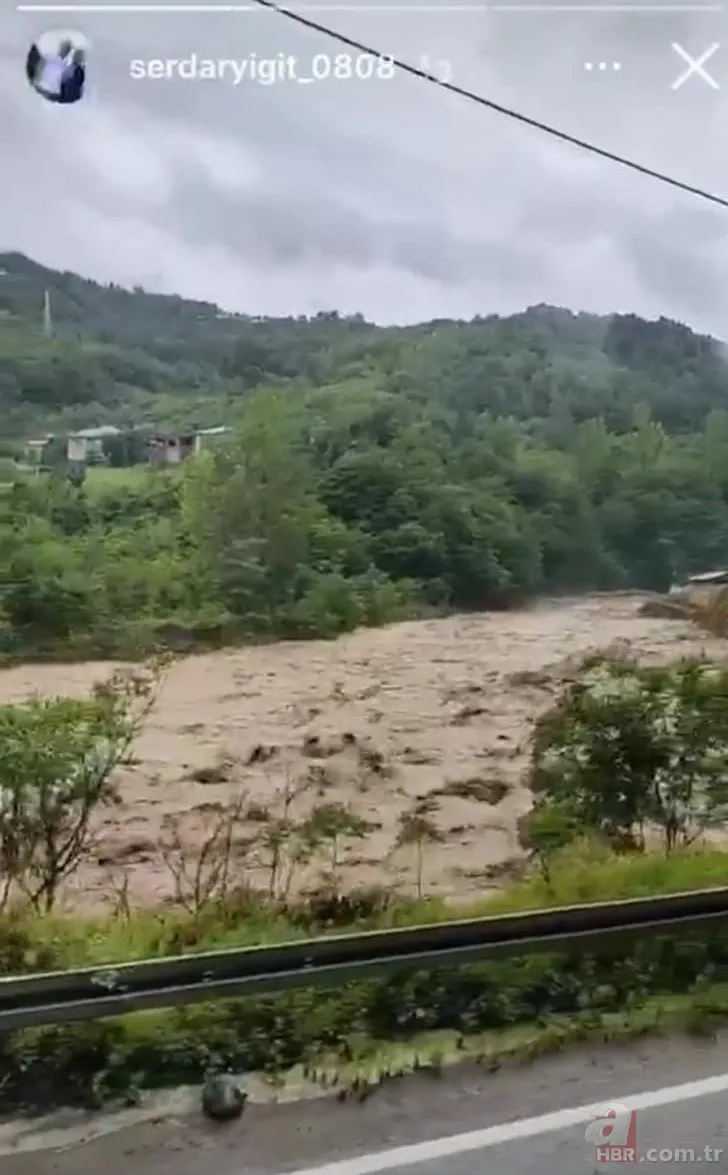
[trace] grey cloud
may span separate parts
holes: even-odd
[[[30,180],[0,195],[0,245],[29,251],[40,260],[108,280],[137,281],[255,312],[297,312],[334,305],[382,320],[510,310],[547,300],[598,311],[617,309],[685,317],[699,327],[721,333],[727,310],[719,276],[728,258],[728,215],[567,147],[416,80],[298,87],[131,81],[128,62],[135,57],[244,57],[249,54],[338,52],[338,47],[268,12],[259,16],[90,16],[83,29],[92,41],[90,96],[86,109],[50,110],[27,91],[22,74],[22,49],[39,28],[17,14],[0,34],[0,96],[4,109],[4,159],[8,175],[53,175],[54,200]],[[675,94],[669,86],[681,68],[670,42],[675,41],[696,54],[721,35],[715,17],[699,15],[561,16],[446,12],[440,14],[331,12],[331,25],[411,61],[450,59],[455,82],[701,186],[728,191],[728,168],[720,145],[728,107],[723,94],[694,81]],[[583,64],[602,59],[623,63],[615,74],[588,73]],[[721,64],[728,85],[728,57]]]
[[[350,266],[369,269],[384,265],[425,279],[452,284],[476,282],[486,276],[491,280],[528,279],[540,270],[538,260],[515,241],[472,240],[447,230],[438,219],[414,216],[394,218],[380,213],[379,218],[336,199],[331,193],[319,191],[311,184],[281,188],[274,177],[265,192],[217,196],[215,219],[198,215],[207,193],[200,171],[182,181],[172,202],[172,223],[186,241],[207,245],[224,244],[232,253],[262,264],[294,268],[308,263]]]
[[[652,232],[635,233],[630,240],[626,253],[637,279],[642,287],[672,301],[675,316],[711,315],[722,300],[725,281],[723,260],[728,242],[728,226],[724,226],[719,237],[711,238],[702,233],[692,238],[688,226],[683,234],[677,226],[681,218],[672,216],[665,218],[662,233],[655,225]]]

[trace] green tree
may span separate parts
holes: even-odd
[[[94,585],[84,570],[75,547],[53,530],[52,523],[30,518],[22,528],[4,532],[0,538],[0,549],[5,554],[0,569],[0,585],[2,610],[5,620],[25,644],[36,646],[48,642],[67,640],[74,634],[89,629],[102,604],[94,595]]]
[[[0,707],[0,866],[3,876],[3,905],[17,888],[38,908],[49,912],[56,902],[61,884],[73,874],[92,847],[94,832],[93,821],[99,809],[115,801],[117,794],[113,774],[124,759],[154,698],[160,670],[153,668],[148,671],[120,674],[97,686],[89,699],[33,699],[27,703]]]
[[[412,808],[402,814],[394,845],[395,852],[401,849],[414,849],[416,892],[419,900],[424,896],[424,868],[427,847],[441,842],[445,839],[433,819],[436,808],[436,803],[433,797],[425,796],[415,803]]]
[[[576,818],[572,812],[564,806],[541,800],[533,808],[519,823],[519,838],[523,847],[528,850],[537,863],[546,887],[550,890],[552,883],[552,870],[554,858],[564,849],[576,839],[579,830]]]
[[[532,749],[531,786],[541,800],[554,805],[585,830],[597,830],[620,842],[632,840],[643,845],[648,828],[660,829],[668,852],[679,843],[688,843],[716,821],[722,822],[728,810],[728,712],[725,705],[728,670],[697,662],[669,668],[640,667],[624,662],[599,658],[536,725]]]
[[[300,837],[311,850],[324,849],[327,856],[324,881],[334,891],[338,891],[340,878],[341,854],[342,848],[347,844],[365,837],[371,829],[372,825],[346,805],[336,802],[316,804],[300,829]]]

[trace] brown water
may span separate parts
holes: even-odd
[[[433,819],[443,838],[425,854],[424,884],[427,891],[454,897],[481,892],[519,862],[516,821],[529,807],[529,795],[522,782],[533,721],[547,705],[571,667],[583,654],[619,642],[653,663],[701,652],[724,656],[726,646],[684,623],[639,617],[639,596],[614,595],[546,601],[528,610],[454,617],[357,632],[334,642],[281,643],[187,658],[171,669],[159,701],[135,749],[135,763],[120,773],[121,803],[102,822],[100,851],[82,867],[68,900],[88,906],[109,901],[125,876],[134,902],[154,902],[174,894],[171,874],[159,856],[158,843],[166,819],[183,814],[183,833],[192,862],[218,807],[243,787],[252,806],[276,812],[278,789],[313,772],[317,783],[297,807],[300,814],[314,803],[343,801],[376,826],[346,852],[342,872],[348,883],[415,886],[415,866],[411,849],[391,854],[400,816],[416,799],[451,785],[466,796],[436,795]],[[114,668],[107,662],[71,666],[27,666],[0,671],[0,702],[20,699],[35,691],[47,694],[81,693]],[[253,849],[236,856],[238,875],[260,885],[266,878],[262,854]],[[498,803],[485,801],[483,786],[496,782],[504,794]],[[262,825],[253,819],[240,828],[240,836],[251,837]],[[191,777],[201,769],[224,780],[204,783]],[[295,877],[294,887],[313,881],[310,873]]]

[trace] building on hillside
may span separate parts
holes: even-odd
[[[157,434],[150,438],[149,447],[149,462],[154,465],[178,465],[195,451],[195,434]]]
[[[149,460],[151,464],[160,465],[172,465],[179,464],[192,455],[197,455],[206,447],[222,436],[229,433],[230,429],[224,426],[203,429],[187,434],[157,434],[151,438],[149,445]]]
[[[53,434],[49,434],[45,437],[26,441],[24,447],[24,457],[28,464],[35,466],[41,466],[44,451],[49,442],[54,439]]]
[[[723,589],[728,588],[728,569],[722,569],[693,575],[683,584],[673,584],[670,589],[669,596],[674,603],[700,608],[707,607],[722,594]]]
[[[86,438],[79,436],[71,435],[67,438],[66,453],[67,460],[71,464],[86,464],[88,457],[88,442]]]
[[[104,443],[108,438],[120,436],[120,430],[109,425],[96,428],[89,428],[66,434],[48,434],[41,438],[31,438],[24,442],[24,461],[35,469],[39,469],[46,463],[56,466],[65,459],[71,466],[75,466],[101,462],[104,458]]]
[[[69,435],[67,439],[67,458],[69,462],[85,462],[91,459],[103,457],[105,439],[120,435],[120,430],[113,426],[108,425],[95,428],[91,428],[80,430]]]
[[[199,430],[195,433],[194,438],[193,453],[197,455],[210,444],[213,444],[222,437],[229,434],[231,431],[227,426],[219,426]]]

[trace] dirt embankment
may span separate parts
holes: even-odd
[[[134,761],[120,776],[122,803],[104,818],[98,854],[84,865],[69,897],[90,906],[107,901],[124,873],[134,902],[156,902],[173,895],[172,879],[157,850],[161,831],[168,818],[185,813],[185,833],[193,853],[218,806],[244,788],[251,817],[241,835],[258,832],[266,814],[275,815],[280,787],[308,775],[318,782],[303,804],[343,801],[372,824],[372,831],[348,850],[342,870],[348,884],[382,883],[412,888],[415,874],[411,851],[392,852],[401,814],[419,797],[433,796],[433,820],[443,838],[426,849],[426,890],[452,897],[470,896],[495,884],[519,863],[516,821],[529,808],[529,794],[522,782],[532,724],[583,654],[618,642],[643,659],[658,662],[701,653],[725,655],[725,646],[685,623],[638,615],[641,596],[615,595],[546,601],[523,611],[407,623],[352,634],[335,642],[284,643],[189,658],[172,668],[159,702],[136,747]],[[114,667],[106,662],[72,666],[25,666],[0,672],[0,704],[30,695],[82,693]],[[252,849],[243,865],[254,884],[264,882],[263,861]]]

